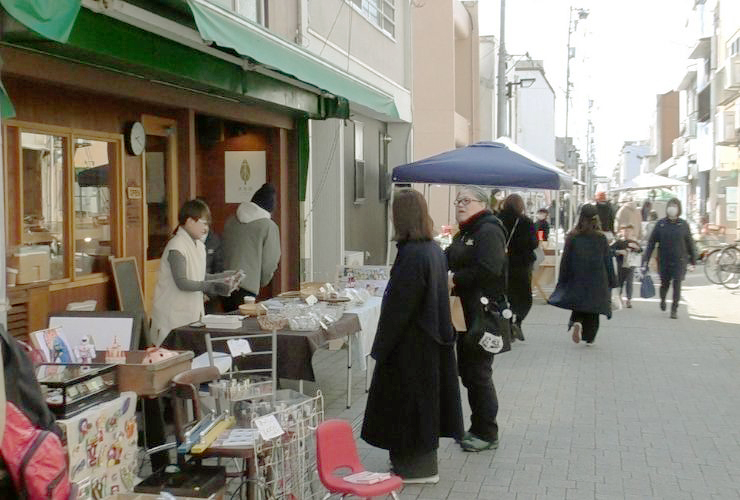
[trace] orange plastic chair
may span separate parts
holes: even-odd
[[[402,488],[402,481],[400,477],[392,475],[390,479],[374,484],[356,484],[345,481],[341,476],[334,475],[338,469],[349,469],[351,474],[366,471],[359,459],[351,426],[346,420],[332,419],[323,422],[319,425],[316,432],[318,474],[323,485],[330,492],[323,498],[325,500],[335,494],[341,494],[343,498],[348,495],[352,495],[368,499],[374,497],[392,495],[393,499],[398,499],[396,492]]]

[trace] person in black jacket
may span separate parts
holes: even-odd
[[[532,290],[531,286],[532,268],[535,258],[534,252],[538,244],[537,238],[533,222],[524,214],[525,208],[524,202],[519,194],[511,194],[504,200],[503,207],[498,216],[508,233],[507,247],[508,263],[507,293],[512,312],[516,315],[516,324],[520,327],[514,331],[518,340],[525,340],[521,331],[521,325],[532,306]]]
[[[419,192],[404,188],[395,197],[392,210],[394,229],[398,250],[383,299],[378,326],[371,353],[376,362],[366,408],[361,436],[369,444],[389,450],[393,471],[409,483],[434,483],[438,482],[437,452],[440,436],[462,439],[463,433],[462,411],[454,350],[455,336],[451,321],[447,281],[447,263],[442,251],[433,239],[433,223],[428,214],[425,200]]]
[[[505,275],[506,271],[505,230],[501,222],[488,209],[488,195],[484,190],[475,186],[466,186],[459,191],[454,202],[459,231],[446,251],[450,272],[450,284],[452,293],[460,298],[466,326],[470,327],[481,309],[480,299],[485,296],[493,303],[506,303]],[[472,411],[470,428],[460,444],[467,451],[480,451],[498,447],[498,426],[496,421],[498,402],[492,376],[493,354],[481,348],[471,334],[462,332],[457,341],[458,368],[463,385],[467,388],[469,403]]]
[[[560,265],[560,272],[557,285],[548,302],[549,304],[572,311],[568,327],[572,332],[572,340],[577,344],[583,339],[587,345],[593,344],[599,327],[599,315],[605,315],[611,319],[611,289],[617,286],[608,243],[606,237],[600,230],[600,221],[596,207],[591,204],[584,204],[581,209],[577,225],[567,236]]]
[[[550,228],[550,223],[548,222],[549,212],[547,208],[541,208],[536,212],[535,232],[537,236],[538,241],[547,242],[549,238]]]
[[[614,238],[614,228],[615,210],[613,206],[607,198],[605,191],[600,191],[595,194],[594,200],[600,223],[601,231],[606,233],[607,239],[611,242]]]
[[[696,263],[696,252],[688,223],[680,217],[681,213],[681,203],[677,198],[673,198],[667,202],[666,209],[667,216],[657,223],[651,234],[643,260],[643,266],[647,272],[647,266],[656,244],[658,248],[658,268],[661,281],[660,292],[660,309],[666,311],[666,299],[669,286],[673,284],[673,299],[670,317],[676,320],[681,291],[681,282],[684,278],[688,262],[690,262],[692,271]]]

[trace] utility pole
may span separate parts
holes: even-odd
[[[570,61],[575,56],[574,49],[571,45],[571,38],[577,27],[578,21],[587,18],[589,14],[588,10],[581,8],[576,8],[570,5],[569,12],[569,21],[567,43],[567,58],[566,77],[565,100],[565,131],[564,136],[566,170],[570,164],[570,161],[574,148],[569,147],[568,141],[569,137],[569,118],[570,96],[571,83],[570,78]],[[575,165],[576,171],[576,178],[581,180],[580,166]],[[580,185],[576,191],[581,192]],[[574,20],[574,11],[577,15]]]
[[[506,60],[505,37],[505,0],[500,0],[500,33],[499,38],[498,61],[497,99],[497,122],[496,137],[508,136],[507,124],[508,102],[506,87]]]

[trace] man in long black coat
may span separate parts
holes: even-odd
[[[647,267],[654,248],[658,245],[658,268],[661,281],[660,292],[660,309],[666,311],[666,299],[669,286],[673,284],[673,300],[671,308],[671,318],[676,319],[681,290],[681,282],[684,278],[688,261],[692,267],[696,265],[696,252],[688,223],[680,217],[681,213],[681,202],[676,198],[672,198],[666,205],[667,216],[659,221],[651,233],[647,249],[643,259],[643,266]]]

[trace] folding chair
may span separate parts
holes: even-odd
[[[316,432],[317,460],[318,475],[323,485],[330,492],[323,498],[326,500],[334,494],[341,494],[343,498],[350,495],[366,498],[390,495],[397,500],[398,498],[396,492],[402,488],[402,478],[392,475],[390,479],[373,484],[356,484],[346,481],[340,476],[334,475],[338,469],[349,469],[353,474],[366,471],[358,456],[351,425],[346,420],[332,419],[323,422],[319,425]]]

